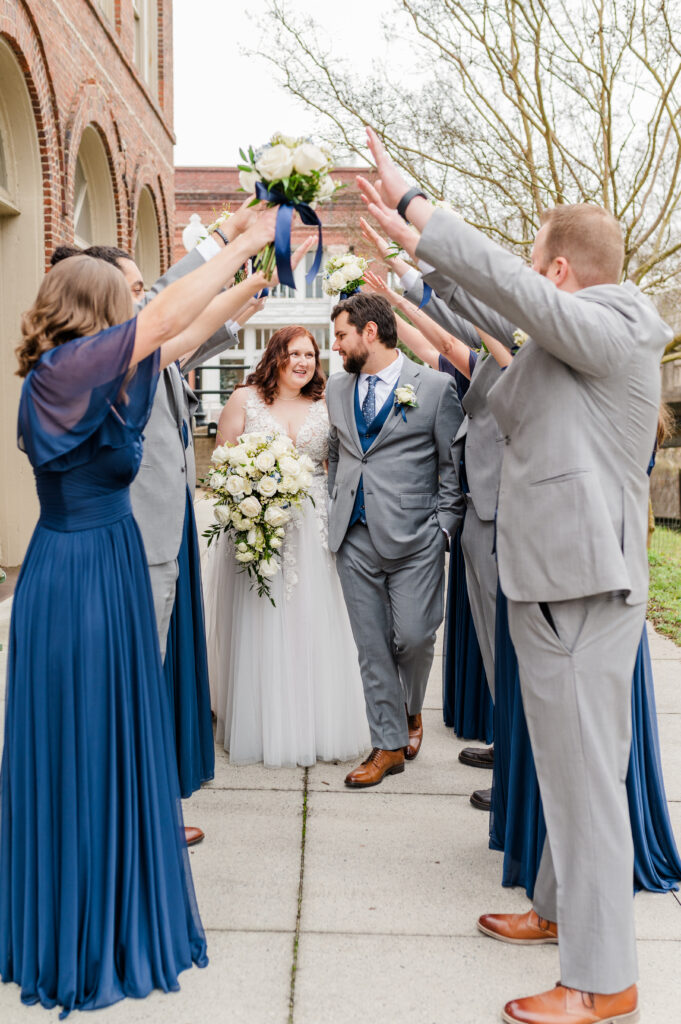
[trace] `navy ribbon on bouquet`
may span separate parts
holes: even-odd
[[[349,292],[343,291],[340,292],[339,297],[341,301],[345,300],[351,296],[360,292],[360,288],[356,288]]]
[[[423,284],[423,292],[421,301],[418,308],[421,309],[425,307],[429,302],[432,295],[432,287],[424,281]]]
[[[287,200],[283,193],[269,190],[262,182],[257,182],[255,192],[257,199],[279,206],[276,223],[274,244],[278,278],[280,283],[296,290],[291,263],[291,251],[290,246],[293,211],[297,212],[303,224],[318,227],[318,244],[314,261],[306,276],[306,282],[311,283],[318,274],[322,259],[322,224],[316,213],[308,204]]]

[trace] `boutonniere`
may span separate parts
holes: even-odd
[[[406,424],[406,408],[417,408],[418,404],[415,391],[411,384],[396,387],[395,392],[395,415],[401,413],[403,419]]]
[[[512,335],[515,347],[518,348],[522,346],[529,336],[527,333],[518,328],[514,330]]]

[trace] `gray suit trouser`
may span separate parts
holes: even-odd
[[[466,570],[466,582],[473,621],[491,696],[494,701],[494,663],[496,606],[498,571],[494,551],[495,529],[494,521],[484,521],[479,518],[470,495],[466,495],[466,511],[461,539],[461,544]]]
[[[548,831],[532,902],[538,915],[558,923],[561,982],[568,987],[596,993],[615,993],[637,982],[637,966],[633,898],[633,848],[626,785],[631,743],[631,692],[634,663],[645,619],[645,604],[627,605],[620,594],[603,594],[581,599],[545,604],[508,601],[510,634],[518,657],[521,691]]]
[[[405,704],[410,715],[421,712],[433,656],[436,632],[443,618],[444,568],[445,534],[438,533],[429,547],[398,559],[384,559],[374,548],[367,527],[358,524],[350,528],[336,556],[336,563],[358,652],[372,746],[393,751],[408,744]]]
[[[161,655],[161,661],[164,662],[167,644],[169,626],[176,595],[176,583],[178,576],[178,561],[175,559],[167,562],[148,566],[149,570]]]

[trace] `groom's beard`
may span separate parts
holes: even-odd
[[[347,354],[344,363],[344,367],[345,371],[351,374],[360,374],[369,356],[369,349],[365,344],[361,349],[355,352]]]

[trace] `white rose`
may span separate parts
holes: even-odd
[[[225,526],[230,524],[231,518],[230,510],[226,507],[222,505],[214,506],[214,518],[219,525]]]
[[[221,464],[228,460],[230,449],[226,446],[217,446],[213,452],[211,457],[211,461],[217,464]]]
[[[297,476],[285,474],[279,484],[277,489],[282,493],[295,493],[298,489],[299,485]]]
[[[284,538],[286,530],[282,527],[280,527],[275,530],[275,534],[277,537]]]
[[[264,498],[271,498],[277,493],[277,482],[275,478],[270,476],[263,476],[256,486],[256,488]]]
[[[242,477],[247,477],[247,467],[241,464],[231,467],[235,473]]]
[[[243,463],[247,460],[248,456],[247,448],[244,444],[240,444],[228,449],[228,453],[227,458],[231,465],[235,465]]]
[[[297,459],[290,455],[282,455],[279,460],[279,464],[282,474],[287,475],[296,476],[300,470],[299,464]]]
[[[293,446],[292,441],[285,435],[278,435],[271,444],[269,450],[274,457],[278,458],[290,451]]]
[[[249,551],[244,552],[239,552],[235,554],[235,558],[238,562],[243,563],[248,563],[254,561],[255,555]]]
[[[312,460],[309,456],[305,454],[301,454],[299,458],[299,464],[301,469],[311,473],[314,471],[314,464]]]
[[[247,544],[252,548],[262,548],[264,545],[264,535],[262,529],[259,527],[253,527],[248,531],[247,538]]]
[[[248,532],[253,527],[254,523],[252,519],[242,517],[239,522],[238,529],[242,532]]]
[[[320,148],[313,144],[309,143],[303,143],[296,148],[293,152],[293,167],[297,173],[304,175],[310,174],[313,171],[321,171],[327,164],[327,158]]]
[[[264,519],[267,524],[273,527],[279,527],[288,521],[288,513],[278,505],[272,505],[265,510]]]
[[[244,516],[252,519],[258,516],[262,509],[261,504],[255,496],[252,495],[245,498],[240,502],[239,507]]]
[[[278,550],[282,548],[283,544],[283,540],[280,538],[275,536],[270,539],[269,545],[272,550]]]
[[[260,176],[254,171],[241,171],[239,174],[239,181],[240,185],[246,192],[251,193],[255,192],[256,183],[260,180]]]
[[[336,184],[328,174],[321,178],[319,183],[318,196],[319,200],[329,199],[334,193],[336,188]]]
[[[244,553],[248,551],[248,545],[244,542],[239,542],[235,548],[236,552],[240,553]]]
[[[244,480],[238,475],[231,475],[227,478],[226,485],[226,489],[231,496],[236,497],[244,496],[245,491]]]
[[[293,169],[293,155],[290,149],[282,144],[277,144],[265,150],[256,164],[256,168],[267,182],[278,181],[288,177]]]
[[[224,486],[226,482],[226,477],[224,474],[217,472],[211,472],[209,479],[209,485],[213,490],[218,489]]]
[[[266,473],[274,467],[276,459],[271,450],[266,449],[257,456],[254,463],[259,471]]]
[[[233,508],[230,514],[231,520],[234,525],[237,529],[240,529],[240,525],[243,519],[242,514],[238,508]]]
[[[266,579],[271,579],[275,577],[280,570],[279,563],[274,559],[268,560],[270,561],[261,560],[258,566],[258,574]]]
[[[415,396],[413,390],[410,386],[404,386],[395,388],[395,396],[398,402],[402,404],[409,404],[414,401]]]
[[[363,272],[361,268],[358,264],[348,264],[338,273],[343,273],[345,277],[345,283],[346,285],[353,281],[358,280],[363,277]]]
[[[309,489],[312,483],[312,476],[308,471],[303,471],[298,478],[298,486],[300,489],[307,490]]]
[[[342,291],[346,283],[346,278],[343,270],[338,270],[331,274],[329,281],[329,285],[336,291]]]

